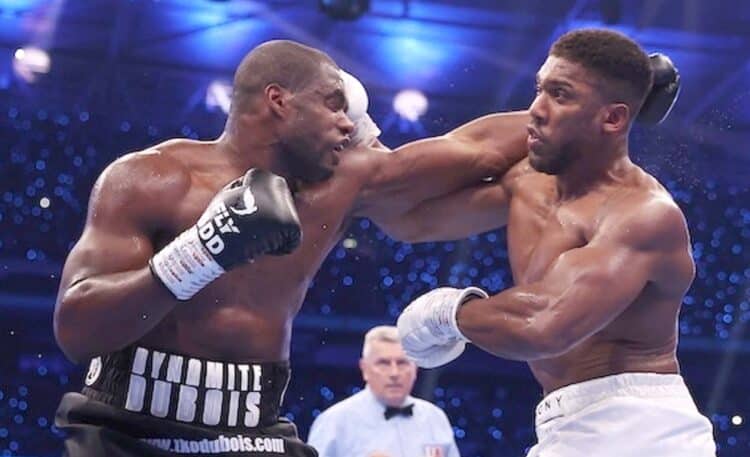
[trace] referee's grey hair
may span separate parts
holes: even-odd
[[[400,343],[397,327],[383,325],[374,327],[365,334],[362,352],[362,358],[367,357],[371,352],[371,346],[372,342],[377,341],[393,343]]]

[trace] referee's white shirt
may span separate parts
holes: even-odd
[[[386,406],[379,402],[368,387],[342,401],[335,404],[320,414],[313,422],[309,435],[308,443],[318,450],[320,457],[366,457],[377,451],[390,457],[460,457],[454,438],[453,430],[445,413],[430,402],[408,396],[403,405],[414,404],[412,417],[396,416],[386,420],[384,416]]]

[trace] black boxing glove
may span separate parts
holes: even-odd
[[[680,76],[678,71],[670,59],[666,55],[659,53],[654,53],[649,55],[653,76],[653,83],[644,103],[637,116],[636,120],[640,123],[648,125],[656,125],[664,121],[670,112],[676,101],[680,91]]]
[[[301,242],[301,227],[290,191],[284,178],[263,170],[251,169],[242,177],[230,183],[217,193],[195,225],[186,230],[174,240],[153,256],[149,263],[152,272],[180,301],[189,299],[208,284],[232,268],[265,254],[280,255],[291,253]]]

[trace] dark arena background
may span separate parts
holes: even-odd
[[[682,94],[669,119],[659,127],[634,129],[631,146],[636,161],[665,183],[689,220],[697,276],[684,301],[679,324],[681,370],[701,410],[712,419],[721,457],[750,457],[748,378],[750,374],[750,145],[750,2],[739,0],[472,0],[272,1],[224,0],[0,0],[0,456],[51,456],[61,454],[61,433],[53,425],[54,411],[63,392],[81,389],[84,368],[68,362],[57,347],[52,333],[52,313],[62,265],[71,246],[80,235],[93,182],[106,165],[119,156],[174,136],[213,139],[223,130],[232,71],[246,51],[267,39],[290,38],[327,51],[343,68],[358,76],[370,91],[370,114],[383,130],[382,141],[390,146],[439,133],[488,112],[527,108],[533,97],[534,76],[554,38],[573,28],[601,25],[625,32],[648,50],[668,54],[682,73]],[[477,284],[495,293],[511,285],[504,231],[495,231],[457,242],[409,245],[391,240],[368,220],[356,220],[318,273],[295,325],[292,354],[293,378],[282,410],[297,423],[303,439],[318,412],[363,386],[356,364],[364,331],[377,324],[392,323],[409,300],[437,286]],[[414,394],[439,404],[449,415],[462,456],[523,456],[533,441],[533,408],[542,395],[525,364],[497,359],[471,347],[459,360],[441,369],[420,372]]]

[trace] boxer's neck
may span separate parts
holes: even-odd
[[[599,185],[620,180],[633,165],[629,158],[627,137],[613,144],[601,146],[598,150],[588,151],[582,154],[575,163],[571,164],[566,170],[556,176],[557,191],[559,200],[572,200],[585,194]]]
[[[229,122],[223,133],[217,140],[218,150],[225,158],[230,167],[237,169],[240,174],[251,168],[259,168],[272,172],[281,176],[288,177],[288,171],[280,159],[278,141],[272,134],[273,130],[269,128],[256,128],[252,129]]]

